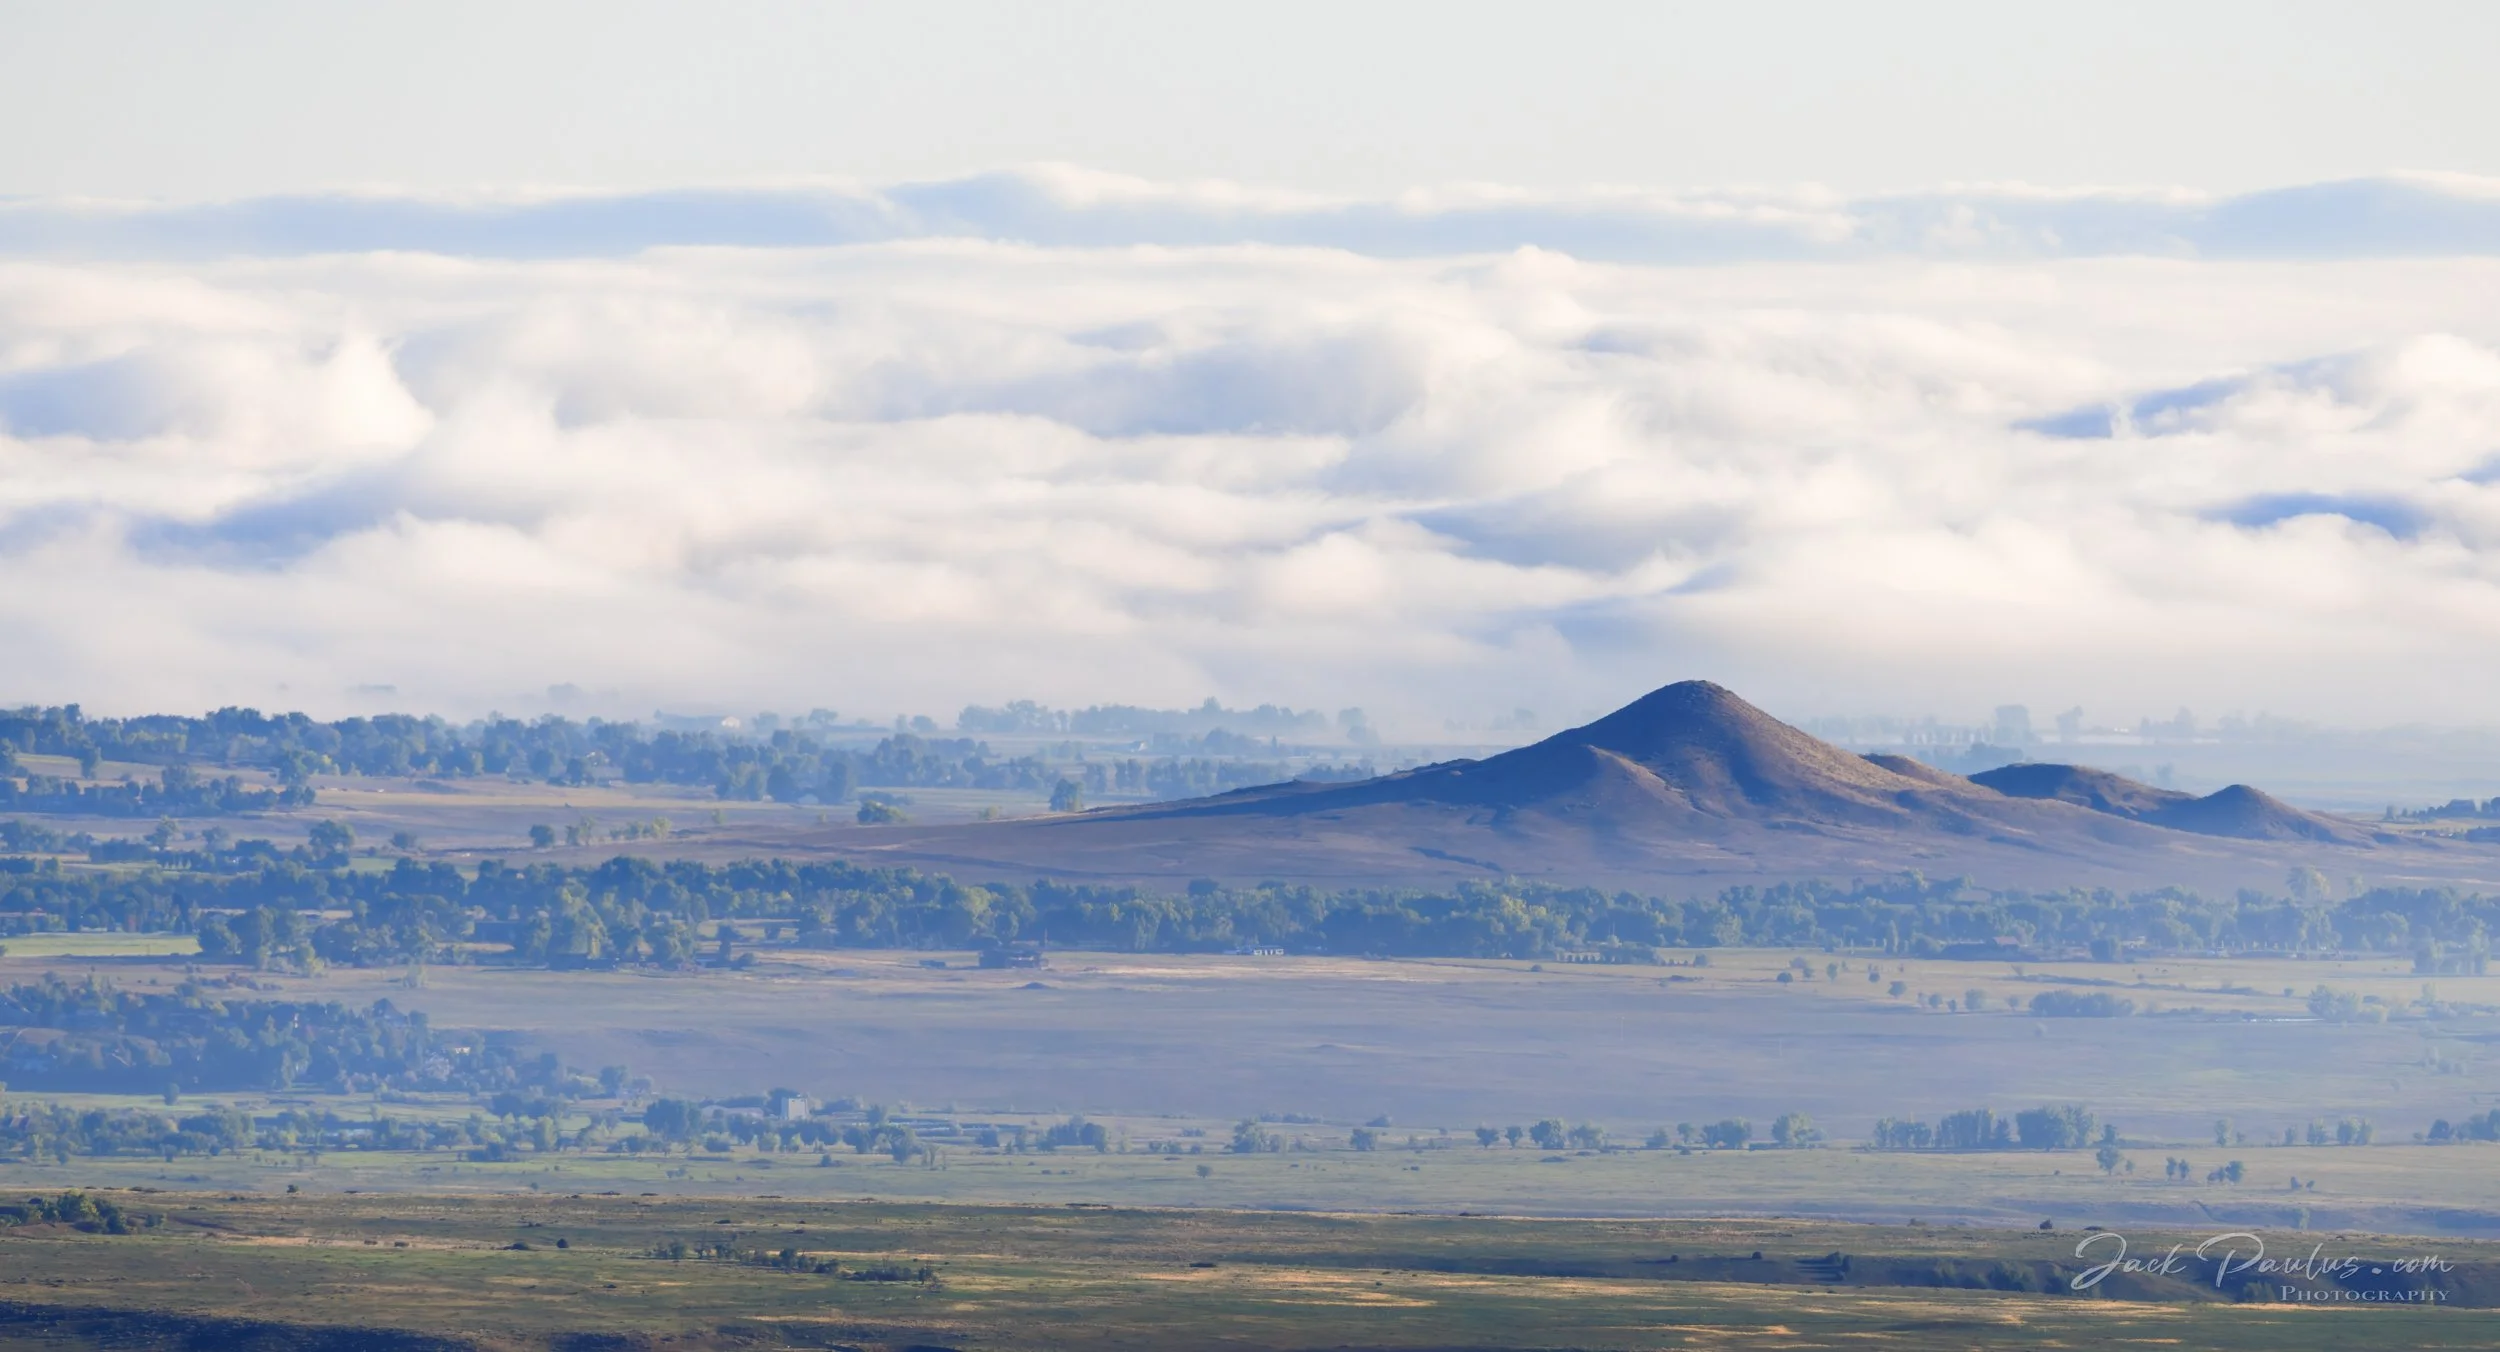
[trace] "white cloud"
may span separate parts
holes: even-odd
[[[539,261],[378,252],[200,262],[66,261],[0,263],[0,698],[139,710],[241,702],[340,711],[382,682],[407,706],[478,712],[572,681],[628,715],[666,704],[947,713],[965,701],[1268,700],[1473,717],[1519,705],[1575,714],[1682,675],[1714,675],[1791,712],[2085,702],[2109,714],[2260,707],[2327,718],[2484,721],[2500,621],[2500,260],[2471,257],[2291,262],[2134,258],[1608,263],[1531,249],[1490,254],[1238,243],[1085,245],[905,239],[817,248],[697,248]],[[984,209],[1308,213],[1312,204],[1120,183],[1026,187]],[[1457,208],[1437,200],[1380,208],[1383,221]]]
[[[1642,263],[1914,257],[2000,259],[2145,255],[2234,259],[2420,257],[2500,254],[2500,181],[2455,174],[2378,176],[2229,195],[2149,188],[2045,189],[2018,183],[1982,183],[1851,198],[1813,187],[1669,191],[1613,187],[1559,193],[1463,184],[1370,200],[1262,190],[1221,182],[1160,183],[1065,167],[1041,167],[882,187],[832,182],[611,193],[473,195],[459,198],[329,194],[185,204],[32,199],[0,200],[0,254],[55,257],[202,258],[389,250],[505,258],[623,256],[667,245],[784,248],[957,238],[1021,241],[1045,247],[1199,247],[1240,244],[1337,249],[1371,256],[1425,258],[1536,247],[1587,259]]]

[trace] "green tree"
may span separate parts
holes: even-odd
[[[333,820],[326,819],[314,824],[308,832],[308,843],[317,854],[343,854],[353,849],[356,837],[351,827]]]
[[[1083,811],[1082,788],[1076,781],[1062,778],[1055,784],[1050,797],[1050,810],[1055,813],[1073,813]]]
[[[2081,1105],[2045,1106],[2017,1113],[2015,1120],[2015,1136],[2025,1148],[2049,1150],[2076,1149],[2091,1144],[2095,1130],[2095,1116]]]
[[[1703,1127],[1701,1131],[1704,1143],[1713,1149],[1742,1149],[1752,1140],[1752,1128],[1748,1120],[1730,1118]]]

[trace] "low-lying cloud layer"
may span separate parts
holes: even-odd
[[[2487,672],[2500,657],[2500,261],[2488,247],[2285,250],[2075,246],[2072,202],[2050,243],[1956,247],[1826,243],[1703,266],[1629,248],[1562,250],[1605,226],[1428,231],[1406,204],[1365,207],[1390,245],[1329,231],[1216,243],[1152,222],[1210,194],[1133,186],[1130,228],[1003,229],[1016,202],[956,220],[917,200],[911,225],[855,242],[769,239],[660,250],[592,224],[536,221],[538,248],[361,238],[439,252],[316,253],[195,233],[143,249],[107,230],[84,251],[29,232],[86,210],[34,203],[1,210],[0,582],[0,700],[85,700],[96,707],[527,708],[533,691],[571,681],[616,713],[662,704],[939,713],[979,699],[1366,703],[1429,725],[1527,706],[1568,717],[1684,675],[1715,675],[1789,713],[2083,702],[2100,714],[2252,708],[2354,721],[2490,721]],[[2493,228],[2474,185],[2419,186],[2449,216],[2374,225],[2382,241]],[[467,208],[401,203],[392,209],[458,222]]]
[[[1061,166],[881,187],[824,183],[651,192],[494,195],[458,200],[367,195],[300,196],[184,204],[0,200],[0,253],[75,258],[188,258],[391,250],[509,258],[620,256],[658,247],[819,247],[947,238],[1009,239],[1051,247],[1270,245],[1339,249],[1380,257],[1429,257],[1538,247],[1597,262],[1682,263],[1895,257],[2026,259],[2141,255],[2214,259],[2336,259],[2500,254],[2500,182],[2455,175],[2391,175],[2233,195],[2146,189],[2043,190],[2019,185],[1979,185],[1851,198],[1808,187],[1705,191],[1608,189],[1562,194],[1470,185],[1373,201],[1251,190],[1227,183],[1159,183]]]

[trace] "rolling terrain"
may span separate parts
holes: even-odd
[[[2358,822],[2300,810],[2244,784],[2197,798],[2084,767],[2024,764],[1963,778],[1904,758],[1858,756],[1776,720],[1719,685],[1693,680],[1664,687],[1602,719],[1498,756],[1436,764],[1355,783],[1287,782],[1201,799],[1004,822],[946,826],[774,828],[706,842],[706,851],[832,855],[982,877],[1066,876],[1168,886],[1194,878],[1395,886],[1512,876],[1658,891],[1807,878],[1844,879],[1913,870],[2001,887],[2280,886],[2289,868],[2302,865],[2375,884],[2500,883],[2500,849],[2379,833]]]

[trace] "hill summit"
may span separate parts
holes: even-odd
[[[1966,778],[1903,757],[1855,754],[1780,721],[1709,680],[1666,685],[1597,720],[1493,757],[1437,763],[1356,782],[1286,782],[1204,798],[997,823],[846,834],[833,849],[895,863],[1147,880],[1198,877],[1292,878],[1399,885],[1465,876],[1528,876],[1613,885],[1692,886],[1707,878],[1859,877],[1906,870],[1970,876],[1998,886],[2148,885],[2273,885],[2295,860],[2349,868],[2398,866],[2394,859],[2362,864],[2360,852],[2405,851],[2402,867],[2421,876],[2500,876],[2500,854],[2378,836],[2358,824],[2304,811],[2240,784],[2200,798],[2077,765],[2021,764]]]

